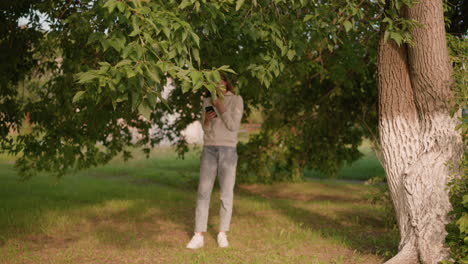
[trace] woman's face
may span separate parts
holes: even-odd
[[[227,92],[226,86],[227,84],[222,78],[219,82],[219,84],[217,88],[219,90],[225,95]]]

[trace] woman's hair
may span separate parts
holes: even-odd
[[[226,82],[226,87],[227,91],[229,91],[233,93],[235,93],[234,87],[233,86],[230,80],[227,75],[223,72],[220,72],[221,79]]]
[[[235,90],[230,80],[227,75],[223,72],[220,72],[221,80],[225,81],[226,85],[226,90],[231,92],[235,94]],[[205,91],[204,93],[204,97],[211,97],[211,93],[209,91]]]

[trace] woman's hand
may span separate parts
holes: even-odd
[[[209,125],[211,120],[214,118],[215,118],[216,114],[216,112],[214,111],[208,111],[210,112],[206,112],[205,116],[204,125],[207,126]]]
[[[212,103],[216,108],[220,114],[223,114],[225,112],[224,105],[223,101],[218,98],[216,101],[213,101],[212,99]]]

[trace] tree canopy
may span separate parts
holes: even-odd
[[[204,0],[136,1],[107,0],[103,1],[34,1],[20,0],[12,4],[2,3],[0,42],[2,48],[1,105],[0,141],[2,151],[18,154],[17,167],[25,177],[39,171],[53,171],[61,174],[72,168],[84,168],[104,163],[120,153],[126,158],[130,157],[129,147],[141,145],[146,153],[164,138],[173,139],[182,153],[188,148],[180,132],[189,124],[199,118],[201,94],[205,91],[214,93],[220,70],[230,73],[246,104],[248,113],[252,107],[260,107],[266,114],[264,129],[247,144],[240,147],[245,154],[242,168],[255,168],[257,181],[271,181],[278,177],[298,179],[304,166],[332,173],[347,161],[351,162],[359,157],[358,147],[363,137],[376,138],[376,100],[377,96],[375,74],[378,32],[382,23],[386,25],[386,37],[400,43],[411,40],[406,30],[415,23],[397,18],[395,11],[384,12],[384,1],[302,0],[298,1],[270,0],[242,0],[208,1]],[[166,100],[160,95],[169,77],[177,88]],[[136,144],[132,143],[127,125],[137,128],[144,137]],[[169,113],[179,113],[176,122],[168,123],[164,117]],[[148,128],[155,123],[160,129],[156,135],[149,135]],[[46,17],[50,30],[41,29],[40,17]],[[395,9],[411,0],[387,2]],[[29,25],[18,27],[18,18],[27,18]],[[25,116],[29,117],[30,128],[24,122]]]

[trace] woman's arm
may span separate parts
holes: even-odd
[[[243,106],[243,101],[242,97],[238,96],[237,96],[234,103],[234,107],[232,111],[221,111],[226,109],[220,109],[218,108],[219,113],[220,111],[221,118],[227,129],[234,132],[239,130],[240,124],[242,118],[244,105]]]

